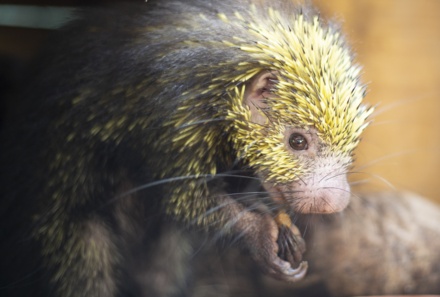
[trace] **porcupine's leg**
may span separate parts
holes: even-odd
[[[121,264],[117,267],[125,272],[121,276],[122,296],[152,296],[159,297],[178,296],[187,289],[187,278],[189,274],[188,267],[188,260],[191,256],[192,249],[188,235],[176,226],[161,219],[157,214],[161,211],[148,201],[154,204],[153,193],[132,193],[128,195],[124,195],[124,199],[120,199],[114,207],[114,212],[116,221],[118,241],[118,247],[121,252]],[[120,192],[125,193],[136,186],[126,183]]]
[[[42,234],[40,239],[45,247],[43,251],[45,261],[45,268],[48,270],[52,285],[45,289],[47,296],[61,296],[65,297],[82,296],[115,296],[117,289],[115,270],[118,257],[118,253],[115,243],[115,235],[111,228],[100,217],[94,217],[85,219],[74,219],[59,221],[50,221],[51,225],[47,226],[47,232]]]
[[[226,234],[225,229],[234,238],[238,238],[249,251],[253,259],[258,263],[262,270],[273,277],[281,280],[293,282],[300,280],[305,276],[308,266],[306,262],[302,262],[298,268],[293,269],[289,263],[293,263],[297,259],[302,259],[296,251],[300,253],[304,250],[300,247],[294,252],[284,252],[285,255],[292,255],[283,260],[278,256],[279,247],[277,241],[279,234],[279,228],[272,215],[265,213],[260,213],[247,209],[243,204],[239,203],[226,194],[217,196],[215,199],[217,206],[210,207],[221,207],[222,211],[217,213],[221,216],[215,219],[226,224],[220,224],[219,232]],[[297,231],[296,227],[292,225],[293,230],[289,231],[283,230],[287,234],[292,233]]]
[[[296,226],[292,224],[290,218],[284,210],[280,210],[275,217],[275,220],[279,229],[279,232],[277,241],[279,248],[278,254],[280,258],[286,260],[291,263],[294,262],[300,262],[302,259],[302,254],[306,251],[306,247],[304,239],[302,238],[299,230]]]
[[[44,296],[80,297],[97,296],[113,297],[121,293],[130,293],[134,290],[138,290],[132,279],[131,271],[140,259],[133,259],[143,252],[145,238],[145,218],[147,217],[145,200],[136,193],[120,196],[135,186],[119,175],[120,184],[116,186],[114,197],[121,197],[104,206],[88,205],[81,213],[89,213],[89,215],[78,215],[78,212],[60,213],[48,218],[44,224],[39,228],[39,236],[37,236],[43,247],[44,267],[47,271],[52,283],[50,287],[46,288]]]

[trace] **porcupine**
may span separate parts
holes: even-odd
[[[279,282],[256,272],[246,255],[238,255],[237,249],[231,248],[225,253],[221,253],[214,247],[204,250],[202,257],[195,264],[193,291],[192,296],[264,296],[279,297],[290,296],[297,297],[318,296],[322,297],[341,296],[392,296],[428,294],[435,295],[440,293],[440,239],[440,206],[414,193],[393,191],[373,192],[359,192],[355,190],[355,194],[359,199],[352,199],[343,214],[337,213],[321,215],[319,219],[312,219],[307,229],[314,230],[306,233],[305,239],[310,247],[303,258],[309,262],[308,277],[303,281],[295,283]],[[236,262],[237,256],[241,259],[240,263]],[[217,269],[220,262],[222,270]]]
[[[303,279],[308,263],[300,261],[306,246],[291,218],[296,213],[329,213],[343,210],[351,197],[345,174],[352,161],[352,153],[373,109],[361,103],[366,91],[360,80],[360,67],[353,63],[353,55],[336,26],[322,23],[313,7],[288,2],[239,4],[234,1],[173,1],[169,0],[83,11],[78,19],[57,33],[46,50],[38,68],[20,98],[20,113],[10,117],[2,134],[2,230],[4,237],[2,253],[9,256],[2,282],[4,291],[22,295],[67,296],[113,296],[122,292],[139,293],[127,288],[136,282],[128,267],[141,252],[152,253],[152,245],[168,224],[194,226],[224,240],[239,241],[265,273],[278,279],[292,281]],[[257,182],[264,191],[243,191],[245,181]],[[31,284],[37,286],[32,291],[25,287]]]

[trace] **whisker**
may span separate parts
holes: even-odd
[[[202,214],[191,221],[190,220],[190,224],[193,224],[200,219],[201,216],[206,216],[220,209],[229,205],[237,203],[236,200],[229,200],[225,202],[210,209]],[[270,195],[269,197],[265,197],[262,199],[260,200],[266,199],[270,199]],[[255,209],[259,208],[257,207],[253,209]]]
[[[208,237],[206,236],[204,241],[200,246],[188,259],[189,260],[190,260],[194,257],[200,252],[207,242],[208,241]]]
[[[360,167],[355,170],[354,172],[356,172],[363,169],[373,165],[381,161],[392,157],[401,155],[414,152],[417,152],[423,149],[412,149],[410,150],[409,150],[393,153],[379,158]]]
[[[385,179],[377,175],[370,173],[365,172],[361,172],[357,171],[358,172],[350,172],[337,175],[334,176],[326,180],[328,180],[338,176],[345,174],[363,174],[370,175],[381,180],[389,186],[394,190],[395,190],[395,187],[389,182]]]
[[[305,181],[295,173],[291,172],[300,180],[307,186],[307,182],[306,184]]]
[[[278,205],[274,206],[276,207],[270,208],[266,211],[262,212],[263,215],[269,213],[283,205],[287,203],[278,203],[274,202]],[[233,243],[235,242],[244,235],[244,233],[250,228],[248,227],[242,232],[237,237],[233,242]],[[274,218],[275,218],[281,214],[279,213],[278,213],[271,217]],[[263,218],[263,217],[264,216],[260,217]],[[293,221],[292,223],[294,224]],[[290,218],[290,215],[289,216]]]
[[[430,98],[428,97],[437,96],[440,92],[438,91],[437,91],[429,93],[419,96],[410,98],[402,100],[397,101],[381,108],[382,109],[376,109],[376,111],[372,113],[370,117],[372,118],[377,116],[389,110],[418,100],[425,99]]]
[[[350,195],[356,198],[357,198],[365,203],[371,207],[375,208],[376,211],[378,211],[374,206],[369,200],[362,197],[353,193],[354,192],[349,191],[339,188],[334,188],[332,189],[336,189],[344,191],[350,193]]]
[[[325,198],[321,197],[321,199],[334,211],[332,212],[337,212],[335,210],[331,205],[331,204],[326,201]]]
[[[305,229],[302,236],[304,238],[306,234],[308,227],[308,226],[310,222],[310,215],[307,219],[307,221]],[[310,207],[312,207],[311,205]]]
[[[176,131],[180,129],[186,128],[186,127],[199,124],[203,124],[212,122],[223,121],[231,121],[230,119],[222,118],[216,118],[214,119],[202,120],[189,123],[188,123],[184,125],[179,126],[173,129]]]
[[[131,194],[145,189],[164,184],[182,180],[191,179],[200,179],[204,178],[205,182],[219,177],[237,177],[241,178],[257,180],[261,181],[262,179],[257,177],[249,176],[242,176],[230,174],[220,173],[218,174],[207,174],[195,175],[181,176],[163,179],[157,181],[151,182],[141,186],[134,188],[119,195],[108,201],[101,206],[102,207],[108,206],[110,204],[122,198]],[[241,170],[236,171],[241,173]],[[212,179],[207,179],[210,177]]]
[[[249,229],[252,226],[249,226],[244,230],[237,236],[236,237],[231,243],[232,244],[239,240]],[[268,210],[261,213],[262,215],[259,219],[259,220],[263,218],[265,214],[269,213],[276,209],[280,207],[279,203],[276,207],[270,208]],[[279,213],[274,216],[272,216],[273,219],[280,215]]]
[[[209,225],[211,225],[216,224],[222,222],[220,221],[228,220],[228,221],[227,225],[222,228],[215,237],[216,240],[224,235],[224,233],[228,231],[241,217],[243,213],[248,212],[254,210],[258,208],[258,205],[257,207],[251,208],[247,208],[242,211],[238,214],[234,215],[236,217],[232,220],[230,220],[231,216],[222,219],[215,222]],[[278,208],[279,208],[283,206],[288,203],[287,202],[281,203],[274,201],[273,202],[265,204],[266,206],[273,205],[274,203],[275,206],[267,210],[260,213],[262,215],[261,217],[262,219],[265,214],[272,212]],[[235,238],[231,243],[231,244],[235,242],[241,238],[249,229],[252,226],[249,226],[244,230],[237,236]],[[276,214],[275,217],[278,215],[280,214]],[[269,197],[264,197],[267,198],[271,198]],[[231,202],[233,201],[229,201],[227,202]]]
[[[396,190],[396,188],[388,181],[380,176],[370,173],[364,172],[352,172],[354,173],[363,174],[370,175],[381,180],[382,181],[392,188],[394,190]]]
[[[221,219],[214,223],[218,223],[226,219],[228,220],[227,224],[220,230],[218,231],[216,236],[214,237],[216,241],[217,240],[225,234],[229,229],[233,227],[234,223],[235,225],[237,221],[241,219],[241,215],[245,213],[249,212],[258,208],[259,207],[254,207],[256,208],[246,208],[242,211],[237,214],[236,214],[234,219],[230,219],[230,217]],[[245,230],[248,230],[251,226],[250,224]]]
[[[257,207],[245,207],[245,209],[237,214],[232,214],[227,217],[224,217],[207,225],[207,227],[209,227],[213,225],[221,222],[225,220],[229,220],[231,217],[236,216],[244,212],[249,211],[255,210],[259,208],[259,206],[255,206]],[[222,205],[225,206],[237,203],[233,200],[223,203]],[[207,214],[207,212],[206,212],[202,214],[196,219],[198,219],[202,216],[206,216]],[[276,202],[270,202],[272,203],[268,203],[268,205],[275,203]],[[264,197],[266,199],[271,197]],[[221,205],[217,206],[216,207],[216,208],[220,206]],[[207,211],[210,212],[210,210]]]
[[[347,175],[355,172],[344,172],[339,174],[338,174],[330,177],[326,179],[326,181],[334,178],[339,176],[346,175]]]
[[[233,201],[230,201],[232,204],[234,200],[235,201],[245,202],[254,200],[258,201],[262,200],[271,199],[273,198],[270,196],[266,197],[256,196],[253,195],[257,194],[277,194],[282,193],[280,194],[288,193],[286,194],[299,193],[304,191],[281,191],[283,192],[276,191],[272,192],[264,191],[259,191],[257,192],[249,192],[231,193],[223,194],[226,196],[232,196],[230,197],[241,195],[246,195],[246,196],[238,198],[234,198]],[[211,199],[217,197],[217,195],[212,195],[214,196],[210,196],[192,200],[188,203],[195,203],[204,200]],[[288,199],[295,199],[294,197],[292,198],[285,198]],[[254,198],[249,199],[247,198],[252,197]],[[283,203],[279,202],[277,203],[281,204]]]
[[[366,179],[354,182],[349,183],[349,185],[354,185],[368,182],[369,181],[373,179],[370,178],[368,179]]]
[[[402,120],[390,120],[378,122],[374,122],[369,125],[369,127],[372,127],[381,125],[391,123],[411,123],[412,121],[405,120],[401,119]]]
[[[302,202],[300,201],[305,199],[296,199],[292,208],[291,212],[288,214],[295,213],[295,215],[292,220],[291,220],[293,224],[297,224],[296,223],[302,213],[302,211],[306,205],[306,203],[304,203],[299,207],[298,211],[295,211],[297,205],[300,205],[298,204]]]
[[[319,189],[334,189],[343,191],[349,193],[351,195],[360,199],[362,199],[362,198],[352,192],[341,188],[335,187],[323,187]]]
[[[325,178],[331,174],[333,172],[331,172],[329,173],[322,178],[318,183],[318,184]]]
[[[232,167],[236,166],[245,156],[248,151],[257,141],[256,139],[255,141],[248,145],[241,155],[242,156],[237,156],[237,157],[234,161],[231,166]]]
[[[0,290],[6,289],[17,288],[21,288],[29,285],[36,282],[36,281],[30,282],[25,284],[17,285],[19,283],[31,277],[44,268],[44,267],[42,264],[41,266],[37,268],[33,271],[27,275],[13,282],[2,287],[0,287]],[[39,281],[44,277],[40,277],[37,281]]]
[[[341,224],[343,229],[343,232],[346,242],[348,242],[348,236],[349,234],[345,223],[344,222],[345,217],[344,212],[341,211],[339,214],[340,220],[341,220]]]

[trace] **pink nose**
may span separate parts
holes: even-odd
[[[348,205],[351,195],[349,186],[345,174],[335,175],[329,179],[327,175],[321,174],[317,174],[307,179],[292,183],[291,187],[281,185],[277,186],[277,191],[279,191],[285,201],[291,205],[295,212],[304,213],[319,213],[324,214],[342,211]]]

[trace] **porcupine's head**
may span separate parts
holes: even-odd
[[[347,180],[346,172],[352,161],[352,153],[359,141],[360,134],[369,123],[364,122],[374,109],[361,105],[365,92],[365,87],[359,85],[359,67],[352,64],[352,58],[338,33],[321,27],[317,15],[310,21],[305,21],[302,15],[297,16],[290,24],[284,24],[279,12],[269,9],[270,21],[266,23],[248,23],[249,29],[262,36],[266,41],[245,45],[237,44],[242,50],[247,51],[260,60],[264,69],[251,79],[241,90],[237,88],[231,98],[231,110],[228,115],[234,122],[234,127],[231,137],[239,157],[245,159],[265,181],[264,186],[275,200],[292,206],[295,211],[305,213],[329,213],[343,210],[349,202],[350,190]]]
[[[237,159],[242,160],[264,180],[263,185],[272,198],[281,203],[285,203],[298,213],[329,213],[343,210],[351,197],[346,174],[352,160],[352,154],[359,141],[360,135],[368,124],[367,119],[374,109],[360,104],[367,90],[360,83],[360,67],[353,64],[353,56],[338,31],[329,26],[322,25],[318,16],[305,16],[301,13],[290,14],[272,9],[252,7],[249,14],[244,16],[237,12],[233,15],[219,14],[221,20],[237,30],[245,31],[247,35],[235,36],[222,42],[222,46],[230,47],[246,58],[234,65],[226,61],[219,68],[204,92],[217,111],[217,118],[226,120],[229,140],[233,145]],[[214,134],[205,135],[204,142],[210,142]],[[188,129],[193,140],[197,133]],[[210,155],[208,147],[205,154]]]

